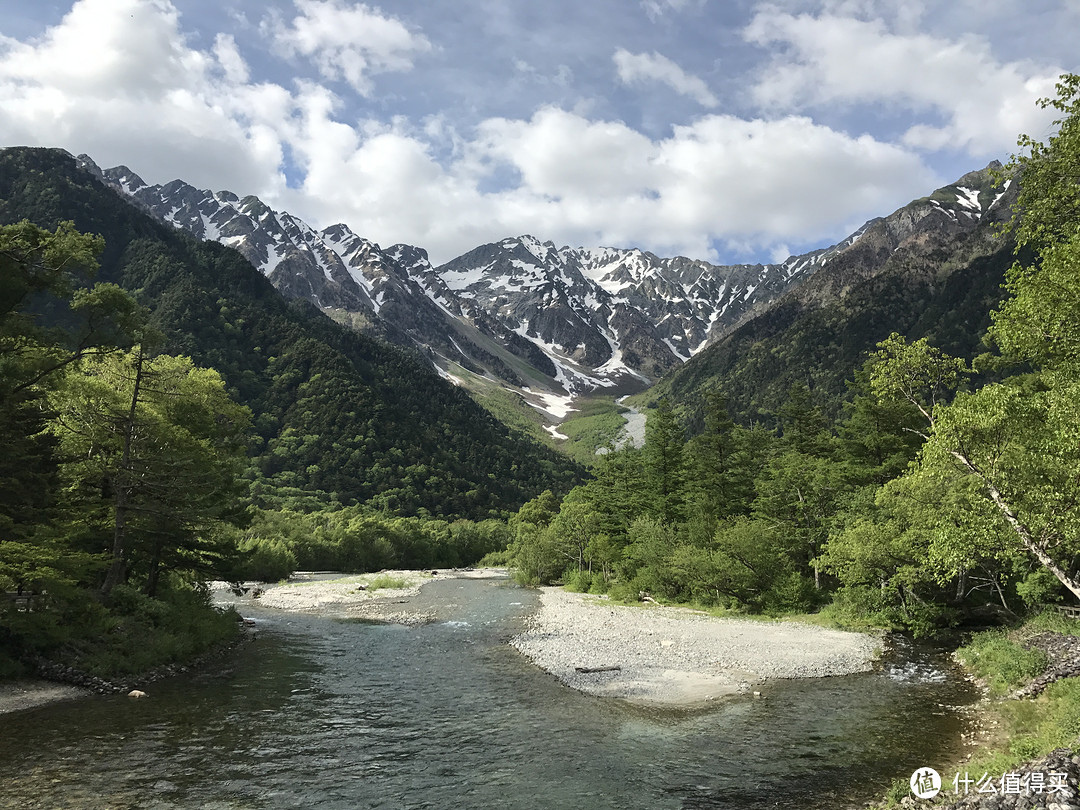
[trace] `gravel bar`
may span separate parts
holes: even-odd
[[[510,643],[538,666],[570,687],[589,694],[654,705],[683,706],[703,703],[724,696],[748,691],[764,680],[837,676],[869,671],[884,642],[879,637],[791,622],[772,622],[719,618],[691,609],[656,606],[623,606],[599,597],[567,592],[557,588],[543,588],[540,610],[530,619],[528,628]],[[600,672],[582,672],[578,669],[606,669]]]

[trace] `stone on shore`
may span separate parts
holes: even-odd
[[[724,696],[748,691],[752,685],[768,679],[824,677],[869,671],[883,642],[878,637],[803,624],[719,618],[685,608],[624,606],[596,597],[546,587],[541,594],[541,607],[524,631],[510,643],[536,664],[572,688],[590,694],[648,704],[678,706],[700,704]],[[607,671],[593,672],[578,671],[601,668]]]

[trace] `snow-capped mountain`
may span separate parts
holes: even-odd
[[[202,239],[214,239],[237,249],[287,296],[307,299],[335,317],[396,342],[417,347],[445,374],[460,376],[462,368],[541,396],[577,395],[600,388],[641,389],[766,308],[779,297],[801,287],[835,257],[863,255],[872,265],[908,238],[932,238],[937,231],[971,228],[1001,197],[990,187],[988,170],[973,173],[883,219],[874,220],[837,245],[773,264],[720,266],[681,257],[664,258],[636,249],[561,247],[525,235],[482,246],[436,268],[421,248],[399,244],[384,249],[340,224],[317,231],[290,214],[273,211],[255,197],[197,189],[178,180],[162,186],[149,186],[125,166],[102,171],[83,155],[82,164],[110,186],[161,219]],[[841,296],[844,290],[832,288],[816,294]]]

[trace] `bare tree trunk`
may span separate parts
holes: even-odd
[[[1080,584],[1054,561],[1039,542],[1033,537],[1029,529],[1014,513],[1004,496],[962,451],[951,451],[952,455],[981,480],[991,499],[1020,539],[1022,545],[1080,601]]]

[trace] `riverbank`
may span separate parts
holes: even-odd
[[[754,685],[772,679],[827,677],[869,671],[883,644],[879,637],[795,623],[778,623],[720,618],[685,608],[619,605],[608,600],[551,587],[542,589],[540,609],[511,644],[534,663],[570,687],[586,693],[651,705],[692,706],[728,695],[750,691]]]
[[[458,578],[479,579],[506,578],[506,569],[486,568],[465,569],[435,569],[422,571],[396,570],[354,575],[311,572],[297,572],[286,582],[275,584],[246,583],[242,594],[233,594],[228,583],[211,583],[215,605],[235,607],[242,612],[245,606],[256,606],[265,609],[415,626],[428,623],[436,619],[433,612],[410,606],[410,597],[415,596],[423,585],[436,579]]]
[[[21,679],[13,681],[0,681],[0,715],[32,708],[56,702],[84,697],[94,694],[89,689],[41,680],[31,679]]]
[[[1080,809],[1080,676],[1080,623],[1047,612],[1033,617],[1020,626],[976,632],[953,656],[984,695],[974,707],[963,756],[949,762],[932,764],[941,773],[941,791],[932,802],[914,798],[905,779],[895,783],[885,802],[872,806],[878,810],[896,807],[931,807],[947,810],[1017,810],[1039,807]]]

